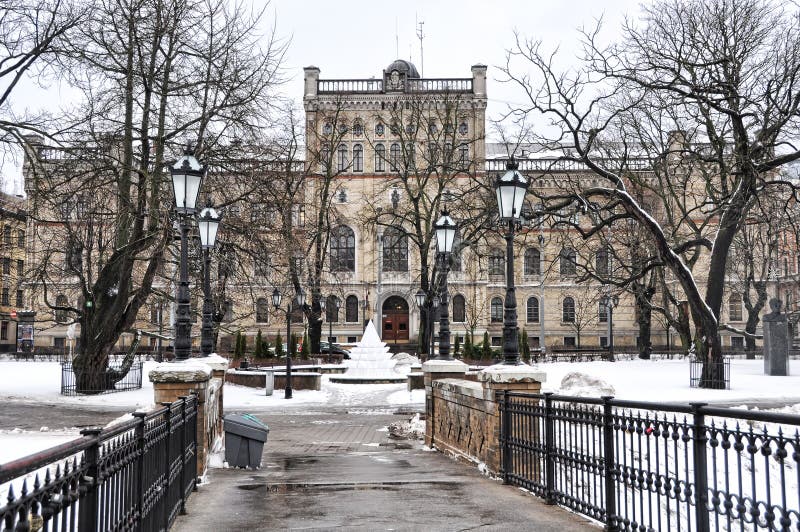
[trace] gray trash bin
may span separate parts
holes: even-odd
[[[225,455],[226,461],[230,467],[249,467],[255,469],[260,466],[264,443],[268,440],[269,427],[250,414],[229,414],[224,417],[225,445]]]
[[[265,394],[267,396],[272,396],[274,391],[274,370],[270,369],[264,369],[265,375],[265,389],[266,387]]]

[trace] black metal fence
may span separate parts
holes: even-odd
[[[500,396],[501,414],[502,475],[505,482],[521,486],[551,503],[560,505],[605,523],[608,531],[714,531],[800,530],[800,416],[706,406],[702,404],[676,405],[552,395],[502,392]]]
[[[694,358],[690,359],[690,387],[695,388],[701,387],[716,389],[730,389],[730,369],[731,361],[729,357],[724,357],[721,361],[705,363]]]
[[[133,363],[129,370],[123,378],[115,383],[107,379],[93,380],[90,386],[80,382],[82,375],[76,373],[74,368],[71,362],[63,362],[61,365],[61,395],[72,396],[82,394],[102,394],[122,392],[142,388],[142,382],[143,362],[139,361]],[[119,364],[109,363],[109,369],[113,371],[117,370],[121,367]]]
[[[134,419],[103,430],[93,429],[82,431],[82,437],[50,449],[0,466],[0,501],[6,501],[0,508],[0,521],[6,531],[39,530],[52,531],[168,530],[178,514],[184,510],[185,501],[196,484],[197,460],[197,398],[192,395],[147,413],[133,413]]]

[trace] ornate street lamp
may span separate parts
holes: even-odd
[[[205,356],[211,355],[214,348],[214,339],[213,322],[214,308],[210,283],[211,251],[215,246],[218,229],[222,216],[214,209],[210,197],[204,209],[200,213],[198,219],[198,225],[204,258],[204,269],[203,288],[204,298],[202,315],[201,338],[201,353]]]
[[[175,329],[174,352],[176,360],[185,360],[189,358],[191,353],[191,315],[188,273],[188,218],[195,213],[198,194],[206,171],[206,166],[202,165],[194,156],[191,148],[187,146],[184,154],[170,169],[175,200],[175,207],[179,217],[179,224],[181,237],[180,260],[180,273],[176,297],[177,307]]]
[[[608,357],[609,361],[614,361],[614,336],[613,325],[613,310],[619,305],[619,299],[618,295],[609,296],[604,294],[600,299],[600,303],[607,309],[609,338],[608,349],[609,354]]]
[[[517,307],[515,295],[513,253],[513,240],[516,227],[520,222],[522,207],[528,184],[528,179],[518,172],[518,165],[512,156],[508,163],[506,173],[498,177],[494,185],[497,199],[499,214],[501,221],[507,223],[507,231],[505,235],[506,245],[506,294],[504,306],[503,345],[504,365],[520,365],[519,342],[517,332]]]
[[[286,375],[285,382],[285,399],[291,399],[293,395],[292,384],[292,362],[290,350],[291,344],[291,315],[292,305],[288,303],[285,311],[287,330]],[[275,310],[281,310],[281,304],[282,296],[279,290],[275,288],[272,294],[272,302]],[[305,305],[305,291],[301,288],[295,295],[295,302],[300,309]]]
[[[449,271],[449,263],[457,229],[457,225],[449,215],[447,210],[443,210],[441,216],[434,226],[436,237],[437,250],[441,261],[441,268],[440,305],[440,334],[439,353],[436,359],[443,360],[452,360],[450,353],[449,305],[449,298],[447,282],[447,278]]]

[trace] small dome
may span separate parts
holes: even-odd
[[[401,59],[397,59],[390,64],[386,69],[386,72],[390,73],[395,70],[406,74],[407,78],[421,78],[414,64],[408,61]]]

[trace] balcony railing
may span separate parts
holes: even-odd
[[[443,93],[448,92],[469,93],[473,91],[472,78],[457,78],[447,79],[432,78],[430,79],[407,79],[404,88],[405,92],[414,93]],[[354,93],[384,93],[384,80],[373,79],[343,79],[339,80],[317,80],[317,94]]]

